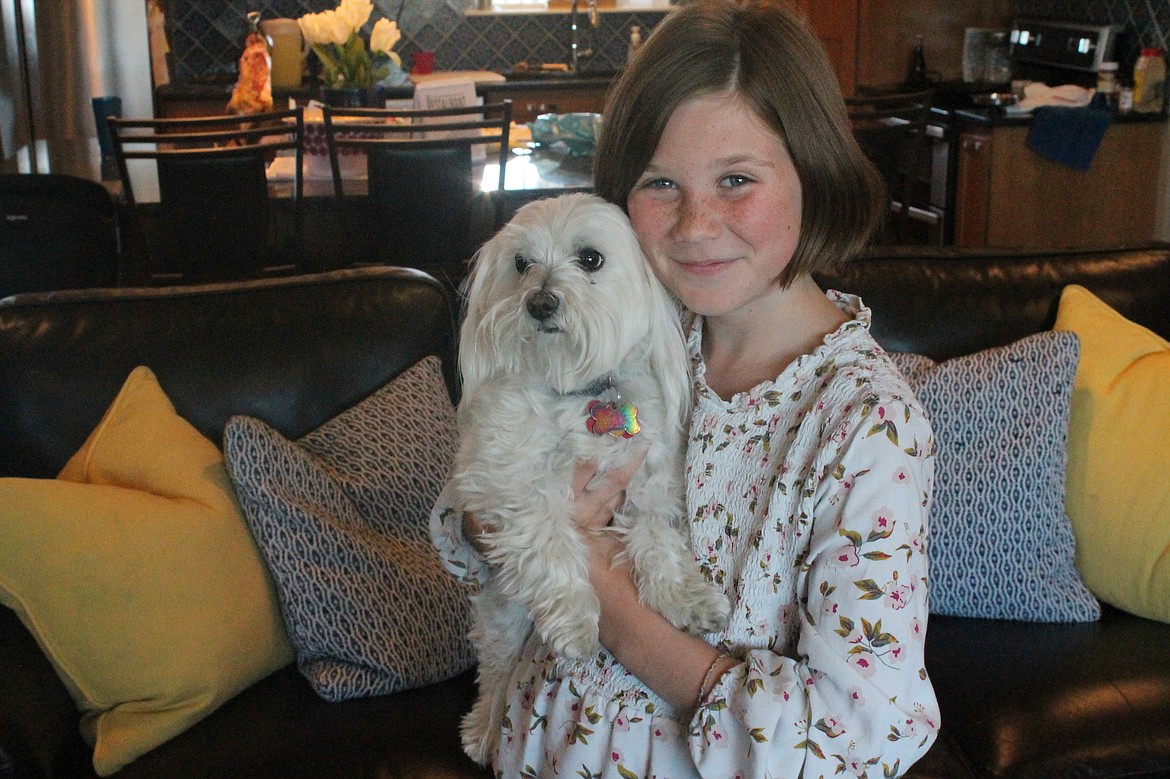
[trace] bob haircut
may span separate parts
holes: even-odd
[[[780,3],[763,0],[696,0],[665,15],[614,87],[607,101],[593,165],[596,194],[625,209],[629,194],[651,160],[668,120],[678,106],[689,99],[736,91],[786,146],[800,181],[802,200],[800,236],[792,258],[777,280],[784,287],[798,276],[826,268],[860,253],[880,224],[886,207],[884,182],[853,138],[839,86],[825,51],[809,27]]]

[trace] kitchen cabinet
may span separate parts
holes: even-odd
[[[1116,121],[1108,128],[1089,170],[1083,171],[1045,160],[1026,146],[1029,125],[970,128],[960,134],[956,171],[955,244],[999,248],[1091,248],[1139,243],[1157,238],[1158,179],[1167,124],[1160,121]]]
[[[987,238],[988,204],[990,189],[992,138],[990,129],[961,132],[957,156],[955,178],[955,199],[954,244],[961,246],[985,246]]]
[[[863,0],[787,0],[788,4],[806,17],[826,49],[842,90],[847,95],[853,93],[857,85],[858,35]]]
[[[552,77],[564,79],[564,83],[532,82],[509,82],[480,85],[479,90],[487,102],[497,102],[503,99],[511,99],[513,103],[513,121],[526,124],[542,113],[572,113],[577,112],[602,113],[607,92],[611,82],[611,78],[580,78],[571,80],[567,77]]]

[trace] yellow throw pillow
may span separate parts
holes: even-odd
[[[1144,617],[1170,622],[1170,479],[1166,479],[1166,448],[1170,435],[1170,343],[1151,331],[1128,320],[1083,287],[1067,286],[1061,297],[1055,329],[1074,331],[1081,340],[1081,352],[1072,401],[1068,447],[1066,505],[1077,541],[1076,564],[1086,584],[1101,600]]]
[[[82,711],[81,733],[94,747],[94,769],[104,777],[194,724],[242,689],[293,660],[294,654],[280,617],[274,587],[239,509],[219,449],[178,415],[149,368],[135,368],[94,432],[55,479],[0,478],[0,602],[15,611],[37,640]]]

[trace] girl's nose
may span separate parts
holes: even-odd
[[[719,230],[719,216],[717,207],[710,199],[696,196],[692,194],[686,194],[680,200],[673,229],[674,237],[679,240],[688,241],[697,241],[717,237]]]

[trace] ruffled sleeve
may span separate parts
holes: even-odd
[[[452,483],[448,482],[438,498],[430,516],[429,524],[432,541],[445,568],[465,584],[479,586],[483,585],[488,578],[489,568],[486,560],[465,537],[462,530],[462,509],[455,502]]]
[[[803,532],[811,533],[805,556],[797,562],[797,605],[786,618],[799,621],[799,637],[791,657],[764,648],[747,651],[739,665],[725,674],[691,719],[690,755],[703,777],[826,776],[896,776],[906,771],[932,745],[940,723],[937,702],[924,663],[928,571],[924,543],[933,479],[933,440],[929,423],[913,400],[895,399],[859,408],[837,428],[826,432],[824,461],[816,463],[820,479],[804,502]]]

